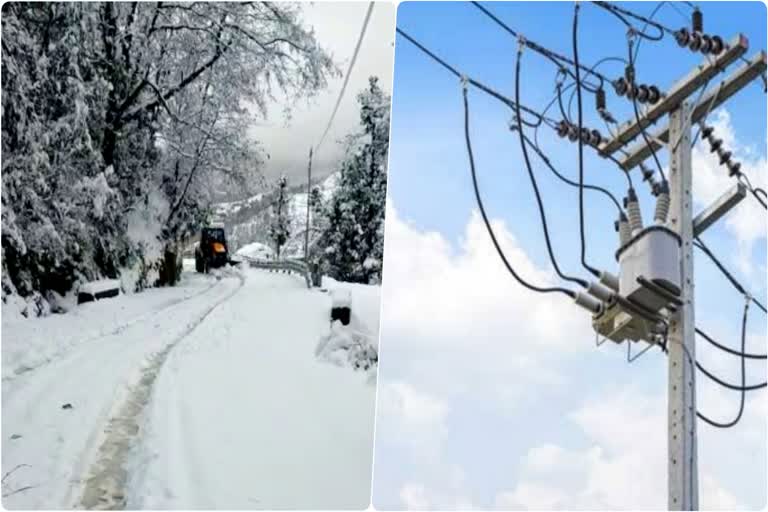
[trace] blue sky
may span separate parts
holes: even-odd
[[[459,81],[403,39],[397,38],[395,55],[383,301],[373,501],[376,508],[543,507],[565,508],[656,507],[665,505],[666,358],[655,350],[628,367],[623,346],[604,345],[595,350],[588,317],[564,299],[527,293],[503,270],[476,215],[463,134],[463,111]],[[532,280],[555,283],[516,133],[506,130],[512,112],[475,89],[470,91],[471,132],[480,185],[489,215],[496,220],[510,254]],[[460,70],[513,98],[516,42],[471,4],[404,2],[398,8],[397,25]],[[717,431],[700,424],[700,461],[702,505],[716,508],[740,505],[758,509],[765,505],[766,461],[752,455],[765,452],[765,392],[751,395],[743,425],[730,431]],[[748,201],[704,235],[708,243],[754,293],[765,300],[766,273],[765,214]],[[739,157],[753,182],[766,184],[766,97],[758,80],[742,91],[708,119]],[[487,4],[496,15],[531,40],[571,57],[572,2],[512,2]],[[578,264],[577,191],[560,182],[532,155],[559,262],[564,271],[587,277]],[[697,254],[697,324],[732,345],[737,342],[741,299],[710,263]],[[748,57],[766,46],[766,7],[760,2],[709,2],[702,4],[705,31],[730,39],[739,30],[751,40]],[[606,12],[585,2],[580,13],[579,59],[588,64],[608,55],[627,56],[625,27]],[[638,80],[665,89],[703,60],[666,37],[662,42],[643,42],[637,62]],[[585,195],[589,262],[615,272],[614,208],[600,196]],[[553,97],[555,68],[542,57],[526,49],[522,60],[521,101],[540,109]],[[694,149],[696,211],[731,183],[703,147]],[[576,147],[542,126],[539,135],[541,146],[564,175],[577,176]],[[617,168],[585,149],[585,180],[605,186],[621,198],[627,185]],[[724,420],[738,406],[738,395],[721,393],[700,377],[699,408]],[[727,359],[700,344],[700,359],[734,382],[738,381],[738,359]],[[765,315],[753,308],[749,324],[749,347],[765,353]],[[621,122],[631,116],[631,104],[608,91],[608,108]],[[661,7],[657,20],[673,28],[689,24],[673,7]],[[592,95],[584,94],[585,124],[607,131],[595,115]],[[646,188],[633,171],[647,223],[652,207]],[[631,477],[646,456],[655,476]],[[609,77],[623,74],[623,65],[610,62],[599,69]],[[765,380],[765,367],[752,363],[749,381]],[[651,2],[625,6],[648,15],[657,4]],[[617,436],[601,427],[613,423],[628,436]],[[746,464],[755,469],[748,474],[735,470]],[[679,3],[677,9],[688,16],[689,8]],[[628,498],[618,504],[613,491]]]

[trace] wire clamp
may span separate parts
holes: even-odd
[[[527,42],[525,38],[522,34],[518,34],[518,54],[522,53],[524,48],[527,46]]]
[[[462,88],[465,92],[468,88],[469,84],[469,79],[467,75],[463,74],[461,74],[459,78],[460,78],[460,83],[462,87]]]

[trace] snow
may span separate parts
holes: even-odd
[[[103,279],[84,283],[79,286],[79,292],[92,295],[116,289],[120,289],[121,285],[121,281],[116,279]]]
[[[299,277],[245,268],[241,270],[226,269],[207,275],[184,272],[180,287],[155,289],[84,305],[67,314],[27,320],[3,317],[2,473],[14,472],[2,483],[5,508],[186,508],[363,509],[369,505],[372,453],[375,387],[370,375],[331,365],[314,357],[318,337],[329,331],[330,294],[308,289]],[[378,288],[328,282],[328,288],[350,289],[356,310],[367,323],[372,320],[371,300],[378,295]]]
[[[274,258],[274,252],[271,247],[263,243],[257,242],[253,242],[240,248],[236,251],[236,255],[261,260]]]

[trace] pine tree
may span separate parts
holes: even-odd
[[[341,165],[338,185],[326,208],[325,215],[327,227],[318,244],[322,252],[324,270],[337,279],[352,282],[371,283],[380,282],[383,256],[383,226],[385,206],[387,159],[389,137],[390,97],[380,88],[377,77],[370,77],[368,88],[358,94],[357,98],[360,108],[361,131],[348,137],[346,156]]]
[[[271,215],[268,230],[269,236],[275,246],[275,250],[276,258],[279,259],[281,249],[288,240],[291,233],[291,221],[289,209],[289,197],[287,189],[288,185],[286,176],[281,176],[276,185],[273,202],[271,208]]]

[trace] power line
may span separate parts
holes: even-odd
[[[640,132],[646,144],[651,151],[652,156],[662,180],[662,182],[667,182],[664,172],[653,145],[651,143],[645,127],[641,121],[637,102],[636,95],[632,94],[631,100],[636,120],[640,128]],[[632,49],[632,41],[631,36],[628,40],[628,47],[629,67],[631,74],[630,87],[634,87],[636,73]]]
[[[574,77],[574,73],[561,65],[564,62],[572,66],[576,66],[575,62],[560,54],[544,47],[535,42],[524,37],[505,23],[477,1],[470,2],[503,29],[527,47],[545,57],[565,72]],[[583,70],[596,77],[600,80],[600,84],[586,89],[594,93],[597,89],[602,88],[604,81],[612,81],[608,77],[588,69],[584,66],[580,66]]]
[[[739,352],[726,346],[719,343],[712,338],[702,330],[697,327],[695,332],[707,341],[714,346],[723,351],[731,354],[749,359],[764,360],[768,358],[768,354],[754,354],[742,352]]]
[[[579,218],[581,250],[581,263],[583,267],[596,277],[600,276],[599,271],[589,265],[586,260],[586,246],[584,220],[584,205],[583,201],[584,183],[583,138],[579,135],[578,140],[579,193]],[[578,14],[580,6],[577,2],[574,6],[574,11],[572,29],[573,58],[575,63],[575,73],[578,113],[578,132],[581,136],[583,125],[583,121],[582,100],[580,78],[580,70],[578,54]]]
[[[375,3],[373,1],[369,3],[360,33],[341,89],[330,118],[326,127],[315,149],[318,150],[322,144],[329,130],[336,115],[343,97],[350,78],[351,72],[356,62],[362,42],[366,32]]]
[[[488,94],[514,110],[516,106],[515,102],[486,85],[460,72],[454,67],[445,61],[404,31],[398,27],[395,31],[420,50],[458,78],[465,79],[470,84]],[[555,120],[546,117],[525,105],[520,105],[522,110],[538,119],[538,123],[532,123],[528,121],[523,121],[527,126],[535,128],[544,122],[554,126]]]
[[[476,172],[470,137],[469,124],[469,111],[466,82],[462,86],[464,113],[464,129],[466,145],[470,167],[473,186],[477,203],[485,225],[495,248],[499,256],[509,272],[521,285],[532,291],[542,293],[562,293],[572,298],[576,298],[575,292],[561,287],[540,287],[532,285],[519,276],[507,259],[495,235],[492,227],[484,208],[477,181]]]
[[[524,136],[526,143],[531,146],[550,171],[563,182],[577,188],[579,187],[579,183],[568,179],[555,169],[549,158],[545,155],[543,153],[539,146],[532,141],[526,136]],[[592,190],[601,193],[610,199],[616,207],[619,214],[623,212],[622,208],[617,198],[608,190],[599,186],[584,183],[583,186],[585,190]]]
[[[520,72],[522,53],[522,46],[520,46],[517,53],[515,73],[515,100],[517,107],[516,117],[517,121],[517,129],[520,139],[520,144],[526,167],[535,195],[542,225],[546,244],[549,257],[557,274],[564,280],[575,283],[585,288],[590,284],[583,279],[577,278],[564,274],[560,269],[554,254],[552,247],[543,203],[531,165],[523,132],[523,127],[521,121],[521,114],[519,109],[520,101]]]
[[[629,28],[637,33],[641,37],[653,41],[658,41],[664,38],[664,32],[674,34],[673,30],[651,19],[635,13],[626,9],[617,6],[608,2],[600,1],[594,1],[594,5],[603,8],[615,16],[625,24]],[[625,15],[652,26],[658,30],[659,34],[655,36],[650,36],[643,31],[637,30],[632,23],[627,20]]]
[[[714,254],[703,241],[699,236],[695,238],[694,245],[705,253],[721,272],[731,283],[737,291],[744,295],[749,295],[752,297],[752,301],[762,310],[767,313],[766,307],[749,293],[739,281],[727,270],[723,264]]]

